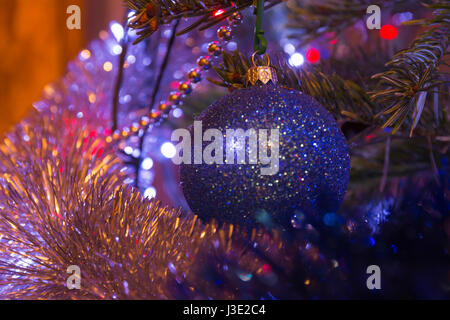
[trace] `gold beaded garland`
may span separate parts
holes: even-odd
[[[188,78],[191,82],[196,83],[197,83],[201,80],[201,76],[199,71],[195,69],[192,69],[188,74]]]
[[[138,132],[140,128],[139,124],[137,123],[133,123],[130,129],[131,132],[134,133]]]
[[[197,83],[201,81],[201,74],[200,70],[208,70],[211,66],[210,56],[202,56],[197,60],[197,64],[200,69],[193,69],[187,74],[188,81],[180,83],[179,88],[179,92],[173,92],[169,95],[168,100],[170,102],[162,102],[158,105],[157,110],[150,113],[146,116],[141,117],[138,122],[133,124],[131,127],[125,127],[121,130],[115,130],[113,133],[106,137],[106,142],[111,143],[116,140],[126,138],[144,128],[148,127],[149,125],[158,121],[164,116],[170,112],[172,105],[177,105],[180,101],[183,95],[187,95],[192,91],[192,87],[191,83]],[[218,29],[217,34],[218,39],[222,41],[229,41],[232,37],[232,31],[230,27],[226,26],[223,26]],[[208,44],[207,50],[210,55],[218,57],[222,52],[222,47],[217,40]],[[236,12],[227,18],[227,20],[230,26],[240,25],[242,18],[240,12]]]
[[[230,27],[226,26],[223,26],[219,28],[217,32],[217,37],[222,41],[230,41],[232,37],[232,32]]]
[[[192,90],[192,87],[189,82],[184,82],[180,84],[179,89],[179,90],[185,94],[189,94]]]
[[[143,127],[147,126],[150,122],[150,119],[146,116],[145,116],[141,118],[139,124]]]
[[[153,119],[158,119],[160,117],[160,113],[159,111],[155,111],[155,112],[150,113],[150,118]]]
[[[217,41],[212,41],[208,46],[208,52],[210,55],[219,56],[222,52],[222,48]]]
[[[123,138],[127,138],[130,134],[130,128],[126,127],[122,129],[121,134]]]
[[[205,69],[203,70],[208,70],[210,68],[211,64],[209,57],[201,56],[197,61],[197,65],[201,68]]]
[[[227,18],[228,23],[232,26],[237,26],[241,24],[242,20],[242,16],[240,12],[235,12]]]
[[[179,102],[180,94],[178,92],[174,92],[169,95],[169,101],[175,104],[176,104]]]
[[[166,103],[163,102],[158,105],[158,110],[163,111],[167,110],[168,108],[169,110],[169,105]]]
[[[122,136],[121,131],[117,130],[115,130],[112,136],[114,140],[118,140],[121,136],[121,134]]]

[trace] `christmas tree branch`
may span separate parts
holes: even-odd
[[[390,10],[395,7],[398,11],[401,6],[410,10],[419,5],[418,1],[412,0],[396,0],[394,1],[382,0],[375,3],[370,0],[345,0],[341,1],[325,0],[296,0],[288,2],[287,6],[289,10],[288,15],[289,20],[287,26],[292,31],[291,37],[299,39],[302,46],[324,35],[329,33],[336,36],[348,27],[352,26],[358,21],[366,17],[368,7],[375,4],[383,8],[383,10]]]
[[[344,116],[363,123],[369,124],[373,124],[373,112],[376,108],[371,101],[365,90],[353,81],[345,80],[336,73],[327,74],[322,70],[320,66],[311,66],[300,69],[295,69],[290,67],[281,59],[275,59],[273,65],[276,70],[280,84],[295,89],[299,90],[312,96],[321,103],[338,119]],[[231,54],[224,51],[223,58],[223,63],[215,69],[221,80],[208,79],[218,85],[231,88],[232,89],[244,87],[247,71],[251,66],[250,58],[236,51]],[[259,60],[257,63],[266,63]]]
[[[162,0],[124,0],[129,9],[135,13],[130,20],[130,27],[137,30],[138,38],[134,43],[137,43],[148,37],[156,31],[160,25],[168,24],[172,21],[177,19],[189,17],[197,17],[198,19],[192,24],[177,34],[180,35],[197,28],[201,30],[211,27],[222,21],[237,12],[249,7],[253,4],[253,0],[210,0],[206,1],[194,0],[176,0],[172,1]],[[282,0],[270,0],[266,2],[266,7],[268,8],[282,2]]]
[[[333,70],[332,65],[340,65],[340,61],[324,60],[319,64],[304,66],[300,69],[290,67],[281,59],[272,59],[281,85],[301,91],[315,98],[329,111],[333,114],[337,121],[344,125],[343,131],[346,124],[358,127],[356,131],[348,136],[348,141],[354,163],[353,178],[354,183],[358,183],[370,176],[375,178],[374,182],[379,183],[379,178],[384,175],[384,181],[381,185],[385,185],[388,177],[399,176],[419,170],[426,170],[431,168],[429,146],[426,139],[431,139],[432,147],[437,153],[444,154],[449,142],[438,138],[439,134],[443,138],[448,137],[448,117],[444,109],[439,113],[440,125],[435,127],[434,114],[424,113],[428,126],[422,126],[413,139],[402,133],[398,133],[391,138],[392,142],[389,147],[389,157],[386,158],[386,145],[391,135],[389,130],[382,130],[382,121],[374,116],[382,109],[382,105],[376,103],[370,98],[362,77],[356,76],[361,79],[357,82],[345,79]],[[227,87],[232,90],[244,87],[247,71],[251,66],[251,58],[236,51],[232,53],[223,52],[223,63],[215,68],[219,79],[207,79],[220,86]],[[262,59],[256,60],[257,64],[267,64],[266,56]],[[409,162],[403,155],[409,155]],[[372,161],[367,160],[370,153]]]
[[[428,175],[436,180],[436,168],[441,168],[443,164],[439,161],[448,151],[449,144],[430,137],[416,136],[416,135],[411,138],[407,135],[392,135],[388,132],[383,132],[379,129],[370,135],[366,135],[358,144],[351,149],[352,158],[352,166],[350,182],[350,189],[356,190],[360,187],[364,187],[376,189],[386,184],[389,179],[414,175]],[[390,145],[387,144],[390,137]],[[387,149],[389,157],[387,158]]]
[[[410,125],[410,137],[424,113],[432,110],[426,103],[428,95],[435,92],[440,93],[438,89],[441,85],[450,83],[444,80],[445,75],[439,72],[439,67],[445,56],[450,42],[449,38],[450,32],[449,24],[450,18],[450,6],[446,4],[425,5],[435,10],[433,19],[413,21],[407,24],[418,24],[429,29],[423,33],[412,43],[410,47],[395,54],[392,60],[385,65],[390,69],[384,72],[374,75],[373,78],[379,80],[379,85],[372,95],[372,99],[389,106],[378,115],[390,115],[389,119],[384,122],[383,127],[393,127],[393,134],[406,122]],[[431,112],[439,113],[438,109]]]

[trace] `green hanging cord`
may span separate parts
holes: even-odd
[[[255,11],[256,17],[256,24],[254,42],[254,52],[261,55],[265,53],[267,48],[267,41],[265,37],[264,36],[264,32],[262,29],[262,23],[264,11],[264,0],[254,0],[256,3],[256,7]]]

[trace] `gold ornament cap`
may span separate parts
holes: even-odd
[[[265,66],[257,66],[255,59],[256,51],[252,56],[253,67],[250,68],[247,73],[247,86],[249,86],[249,83],[254,86],[259,80],[263,84],[267,84],[271,80],[273,84],[277,84],[278,80],[277,75],[275,69],[270,66],[270,58],[268,55],[268,64]]]

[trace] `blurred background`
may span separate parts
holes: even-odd
[[[67,62],[76,57],[77,53],[93,39],[98,36],[99,31],[106,29],[111,20],[122,21],[124,9],[122,0],[0,0],[0,29],[2,33],[0,40],[0,133],[4,132],[20,120],[32,107],[32,103],[38,100],[45,85],[58,79],[65,73]],[[66,21],[69,16],[66,12],[69,5],[80,5],[82,15],[81,30],[67,30]]]
[[[352,174],[345,200],[339,211],[326,213],[322,223],[312,226],[302,212],[294,213],[291,222],[306,245],[298,254],[298,284],[282,286],[280,279],[295,279],[278,276],[270,270],[268,280],[280,292],[299,289],[302,295],[313,298],[344,297],[352,292],[361,299],[369,294],[360,277],[360,271],[369,263],[379,263],[385,274],[383,298],[441,298],[449,295],[450,274],[448,266],[450,227],[448,196],[448,140],[432,141],[436,127],[440,137],[448,139],[449,133],[435,126],[435,108],[448,109],[448,100],[433,98],[429,95],[428,117],[424,121],[431,128],[410,139],[403,137],[391,140],[389,130],[381,130],[375,122],[363,120],[352,121],[341,115],[337,117],[345,134],[352,139]],[[149,38],[136,45],[120,46],[126,34],[131,42],[137,37],[134,31],[125,32],[121,25],[124,15],[123,0],[0,0],[0,55],[0,135],[19,122],[33,107],[47,115],[58,107],[67,108],[71,117],[64,119],[83,129],[98,126],[97,130],[89,131],[89,137],[97,137],[97,133],[107,134],[113,98],[117,97],[118,128],[130,126],[178,88],[188,72],[197,66],[197,58],[208,54],[208,43],[217,40],[218,25],[202,31],[196,30],[180,36],[170,45],[177,23],[162,26]],[[354,20],[348,20],[346,10],[337,10],[334,20],[342,24],[342,14],[350,24],[341,32],[335,30],[329,14],[320,15],[331,29],[310,43],[302,44],[303,36],[322,32],[324,28],[317,28],[317,16],[304,20],[288,13],[300,3],[309,3],[320,8],[320,0],[288,0],[266,12],[266,35],[271,56],[277,56],[294,68],[310,71],[316,62],[325,71],[326,79],[336,79],[335,74],[356,84],[362,90],[376,87],[370,76],[384,70],[384,63],[391,59],[394,52],[408,47],[421,28],[402,26],[403,22],[431,15],[418,1],[384,1],[396,5],[383,9],[382,21],[396,30],[394,35],[366,28],[364,11]],[[117,143],[116,154],[122,161],[127,177],[124,182],[140,189],[144,197],[153,198],[170,207],[190,211],[180,187],[178,167],[171,162],[177,151],[170,138],[174,128],[187,128],[202,110],[228,91],[205,80],[208,76],[217,80],[215,71],[202,71],[203,82],[167,116],[161,125],[153,127],[147,134],[133,135]],[[233,29],[232,39],[222,44],[226,52],[252,53],[255,21],[252,9],[243,11],[244,22]],[[67,30],[67,8],[70,4],[80,6],[82,15],[81,30]],[[61,86],[42,95],[45,86],[60,79],[66,72],[69,60],[69,76]],[[119,65],[123,66],[123,81],[116,95],[115,88]],[[233,267],[228,270],[239,270],[237,281],[250,282],[252,274],[241,274],[241,269]],[[192,19],[179,22],[179,31],[192,23]],[[366,97],[349,101],[356,109]],[[95,158],[104,150],[96,150],[83,156]],[[216,274],[202,272],[215,282]],[[215,265],[223,263],[215,258],[210,261]],[[211,14],[221,16],[223,10],[217,10]],[[345,7],[344,0],[332,1]],[[118,62],[122,52],[125,63]],[[437,124],[448,123],[438,119]],[[14,162],[13,172],[18,169]],[[275,297],[269,292],[268,299]]]
[[[67,66],[70,61],[85,62],[80,54],[84,49],[88,49],[89,55],[97,56],[99,60],[92,60],[92,82],[97,83],[95,90],[105,93],[103,99],[98,101],[98,108],[104,107],[112,102],[111,93],[111,85],[115,82],[116,76],[114,65],[118,63],[118,53],[114,51],[119,29],[123,33],[122,25],[126,10],[123,0],[0,0],[0,28],[4,34],[0,39],[0,133],[4,134],[23,119],[34,106],[45,104],[45,87],[60,80],[68,71],[80,79],[86,79],[87,75],[83,73],[77,74],[77,66]],[[131,139],[119,147],[124,153],[124,163],[130,170],[130,177],[139,171],[139,178],[126,180],[130,184],[137,184],[147,198],[157,197],[163,204],[188,209],[178,185],[178,167],[171,162],[173,144],[169,142],[172,130],[177,127],[188,127],[192,122],[193,116],[199,113],[211,103],[227,92],[225,89],[204,81],[185,102],[186,112],[177,107],[167,124],[155,129],[146,137],[142,151],[136,144],[138,139]],[[129,46],[127,55],[134,60],[125,73],[119,112],[120,126],[129,125],[133,121],[146,113],[152,92],[157,73],[166,53],[167,44],[171,35],[172,26],[163,26],[152,38],[142,42],[140,46]],[[179,82],[189,70],[196,67],[198,56],[207,54],[208,43],[217,39],[216,33],[217,27],[201,32],[194,31],[177,38],[173,51],[181,54],[171,55],[163,80],[164,85],[159,89],[155,102],[164,99],[170,92],[179,87]],[[251,31],[254,25],[252,13],[247,9],[249,24],[235,29],[235,38],[240,40],[239,46],[244,50],[250,50],[252,43]],[[78,5],[81,10],[81,30],[68,30],[66,23],[71,14],[67,14],[67,8],[72,5]],[[114,73],[105,72],[103,62],[113,64]],[[237,49],[237,42],[231,40],[226,47],[231,51]],[[180,25],[180,30],[191,22],[183,20]],[[72,97],[75,101],[78,97],[75,92]],[[273,48],[279,48],[275,42]],[[95,72],[93,70],[97,67],[101,68]]]

